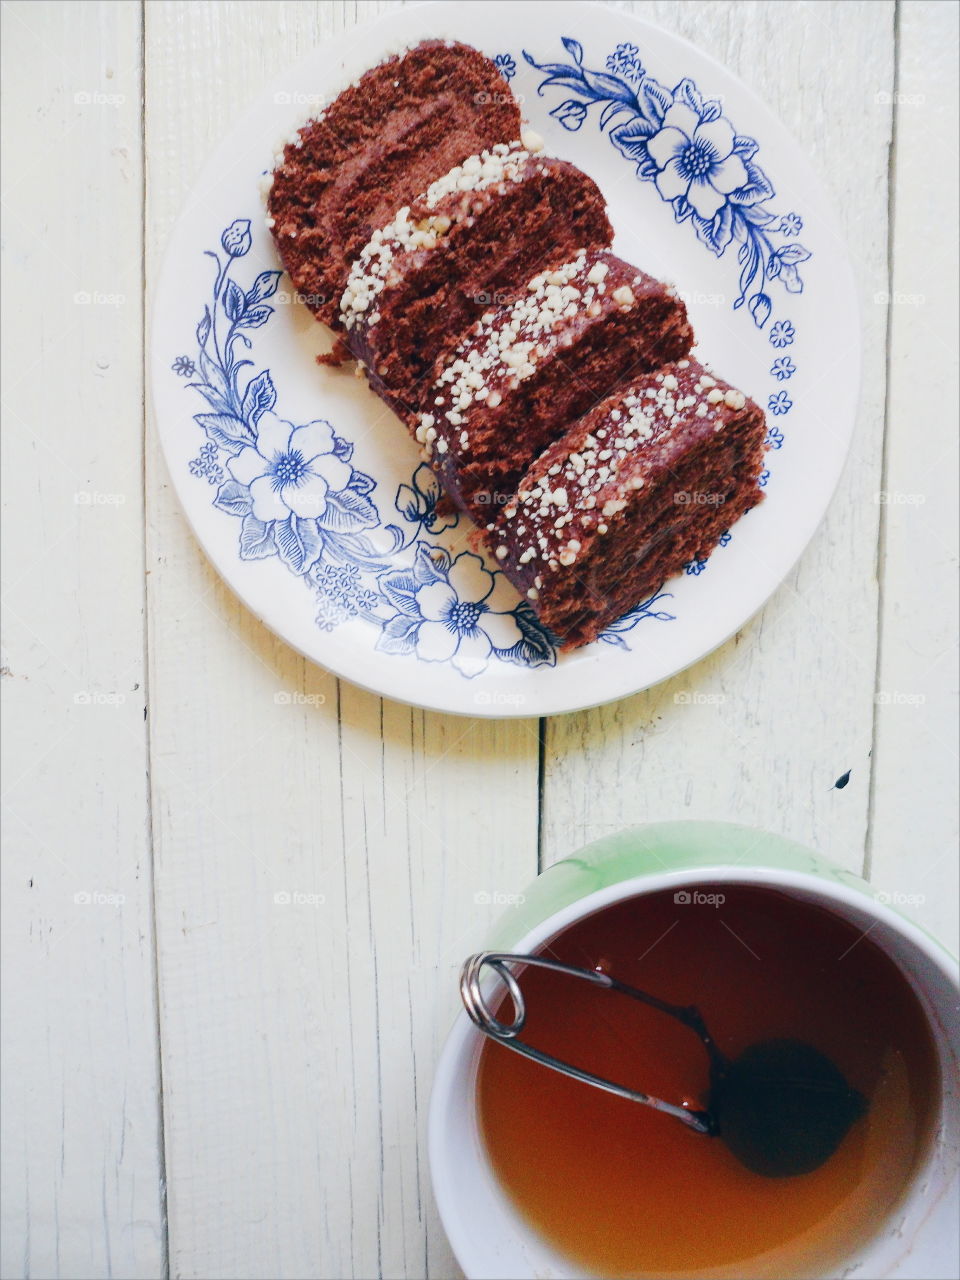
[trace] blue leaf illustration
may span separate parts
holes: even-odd
[[[799,263],[807,260],[813,255],[800,244],[791,244],[783,247],[778,250],[776,255],[782,263],[795,265]]]
[[[412,488],[406,485],[400,485],[397,491],[395,502],[396,510],[409,522],[419,522],[422,514],[420,504],[421,500]]]
[[[378,580],[382,592],[401,613],[419,621],[423,619],[415,599],[415,593],[421,584],[417,583],[411,570],[399,570],[382,574]]]
[[[243,292],[233,280],[228,280],[224,296],[224,309],[227,316],[231,321],[236,321],[243,314],[245,302]]]
[[[771,308],[771,299],[764,292],[759,292],[750,300],[749,309],[758,328],[763,328],[770,314]]]
[[[748,160],[745,164],[748,176],[748,182],[734,192],[729,195],[728,199],[733,203],[740,205],[751,205],[759,203],[773,197],[775,193],[774,188],[765,174],[759,167]]]
[[[667,89],[648,76],[639,87],[638,96],[642,106],[646,108],[645,114],[659,128],[666,112],[673,103],[673,97]]]
[[[250,381],[245,392],[242,405],[242,412],[244,420],[254,427],[262,414],[273,409],[277,398],[277,394],[268,369],[262,372]]]
[[[575,61],[578,65],[582,64],[584,55],[582,46],[579,42],[572,38],[566,37],[562,37],[562,43],[567,52],[571,54]]]
[[[202,427],[210,440],[235,456],[243,446],[254,444],[254,435],[243,421],[230,414],[194,414],[194,420]]]
[[[415,651],[418,630],[420,625],[420,618],[409,618],[400,614],[385,623],[374,647],[378,650],[392,654],[407,654]]]
[[[511,612],[522,635],[523,639],[507,650],[497,650],[498,656],[523,665],[534,667],[556,665],[556,641],[540,622],[530,606],[524,601]]]
[[[362,495],[367,495],[374,489],[376,482],[368,475],[358,470],[354,470],[346,488]]]
[[[751,160],[760,147],[756,140],[747,136],[738,136],[734,137],[733,150],[734,154],[738,155],[744,161]]]
[[[319,521],[323,527],[338,533],[353,533],[365,528],[375,528],[379,522],[378,514],[374,506],[367,497],[348,488],[335,493],[331,492],[327,494],[327,507]]]
[[[252,510],[252,500],[248,487],[232,479],[225,482],[220,488],[213,505],[233,516],[244,516]]]
[[[336,457],[345,462],[349,463],[352,458],[354,450],[353,443],[335,435],[334,440],[333,451]],[[371,489],[373,486],[373,482],[371,482]]]
[[[277,549],[273,535],[273,524],[259,521],[251,513],[244,517],[240,532],[239,546],[241,560],[249,560],[266,558],[276,555]]]
[[[795,293],[799,293],[803,291],[803,284],[796,267],[789,263],[783,263],[780,272],[780,278],[788,292]]]
[[[563,127],[569,131],[575,131],[579,130],[587,116],[587,106],[581,101],[571,99],[564,102],[550,112],[551,116],[559,120]]]
[[[204,316],[198,324],[196,331],[196,336],[198,344],[202,349],[205,345],[210,332],[212,322],[209,307],[204,307]]]
[[[239,323],[245,328],[250,329],[258,328],[265,324],[269,318],[274,312],[273,308],[267,305],[260,305],[250,309],[244,313]]]
[[[294,573],[303,574],[316,562],[322,548],[322,536],[318,530],[316,520],[299,518],[292,513],[288,519],[274,522],[274,538],[280,558]]]
[[[281,271],[269,270],[260,273],[256,278],[253,285],[246,295],[246,302],[248,306],[254,306],[258,303],[272,296],[276,293],[282,273]]]

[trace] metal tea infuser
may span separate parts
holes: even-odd
[[[537,955],[483,952],[470,956],[463,965],[460,980],[461,997],[469,1017],[483,1033],[500,1044],[570,1078],[669,1115],[701,1135],[721,1138],[744,1167],[765,1177],[797,1176],[818,1169],[837,1149],[854,1123],[867,1112],[867,1099],[850,1086],[838,1068],[817,1049],[799,1040],[773,1039],[757,1043],[732,1060],[719,1050],[696,1007],[671,1004],[599,970],[583,969]],[[510,966],[543,968],[631,998],[677,1020],[698,1036],[708,1056],[710,1083],[708,1106],[699,1110],[659,1099],[566,1063],[519,1039],[527,1020],[526,1003],[516,974]],[[495,1012],[481,986],[485,968],[490,970],[501,982],[514,1009],[509,1023],[498,1017],[505,1002],[501,992]]]

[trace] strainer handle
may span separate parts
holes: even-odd
[[[516,976],[509,965],[536,966],[581,979],[607,990],[615,990],[633,997],[681,1020],[704,1038],[703,1024],[695,1010],[670,1005],[624,984],[604,973],[579,968],[539,956],[492,952],[481,952],[468,957],[463,965],[460,978],[461,997],[466,1011],[473,1022],[484,1034],[516,1052],[571,1078],[670,1115],[701,1134],[712,1134],[714,1130],[709,1114],[676,1105],[615,1083],[557,1059],[518,1039],[526,1023],[526,1004]],[[505,986],[515,1012],[511,1022],[502,1022],[493,1012],[481,986],[484,968],[491,969]]]

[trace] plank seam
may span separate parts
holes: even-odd
[[[883,444],[881,451],[880,492],[886,491],[890,467],[892,346],[893,332],[893,307],[890,300],[894,279],[895,256],[897,149],[899,112],[898,97],[900,83],[901,31],[901,0],[895,0],[893,35],[893,86],[891,112],[891,131],[888,155],[887,190],[887,284],[888,294],[885,337]],[[877,635],[875,655],[867,816],[862,869],[863,878],[869,881],[872,873],[874,825],[877,778],[876,752],[879,726],[879,704],[876,696],[883,669],[885,602],[885,569],[888,535],[887,505],[881,501],[878,526],[876,574],[877,580]]]
[[[141,470],[143,533],[143,683],[145,703],[144,720],[146,767],[146,826],[149,867],[149,917],[152,935],[153,965],[153,1011],[156,1039],[156,1055],[158,1090],[157,1105],[157,1145],[159,1170],[160,1250],[160,1280],[170,1280],[170,1257],[163,1050],[160,988],[160,962],[158,936],[155,819],[153,802],[152,727],[149,717],[150,695],[150,666],[149,605],[147,584],[148,422],[148,383],[147,226],[147,152],[146,148],[147,76],[147,33],[146,0],[140,0],[140,71],[141,107],[140,130],[141,164],[141,330],[142,352],[142,443]]]

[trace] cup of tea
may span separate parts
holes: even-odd
[[[438,1064],[430,1110],[429,1151],[436,1202],[457,1259],[470,1280],[605,1277],[888,1277],[949,1280],[958,1274],[960,1131],[960,985],[956,963],[936,941],[881,900],[867,883],[787,839],[730,824],[680,822],[637,827],[597,842],[546,871],[520,896],[488,943],[494,953],[548,960],[549,965],[493,960],[484,985],[487,1036],[464,1011],[457,1019]]]

